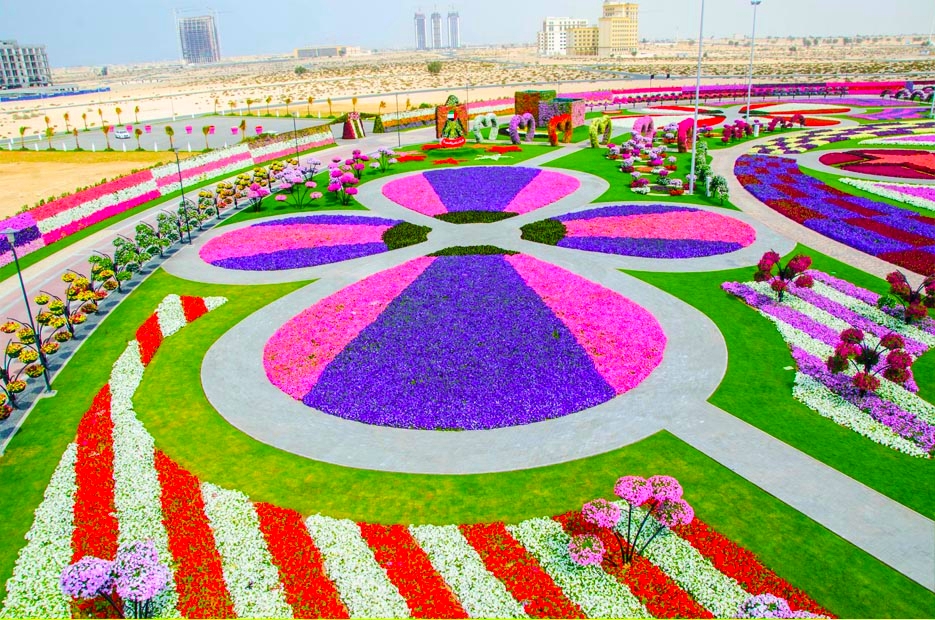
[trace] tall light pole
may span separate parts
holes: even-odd
[[[701,10],[699,34],[696,85],[695,96],[693,122],[692,147],[691,168],[689,180],[689,194],[693,194],[695,185],[697,148],[698,122],[700,99],[700,85],[702,70],[702,55],[703,41],[705,0],[701,0]]]
[[[753,23],[751,39],[751,46],[749,72],[747,96],[746,115],[745,121],[749,126],[753,75],[754,49],[755,45],[756,23],[757,8],[762,2],[762,0],[750,0],[753,7]]]
[[[299,158],[299,147],[297,137],[297,131],[296,118],[297,112],[295,112],[291,115],[293,123],[294,131],[294,138],[296,157],[298,161]]]
[[[401,125],[401,120],[399,108],[399,94],[398,91],[395,95],[396,108],[397,118],[397,127],[396,131],[398,140],[398,147],[401,148],[401,135],[400,131]]]
[[[178,175],[180,186],[181,196],[180,209],[180,213],[184,213],[186,227],[188,234],[188,242],[191,246],[192,241],[189,221],[187,201],[185,197],[183,179],[181,170],[179,157],[177,149],[172,149],[176,159]]]

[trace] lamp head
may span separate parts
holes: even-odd
[[[752,6],[753,5],[755,7],[761,4],[762,2],[762,0],[750,0]]]
[[[15,238],[15,234],[17,231],[11,228],[7,228],[0,232],[5,236],[11,246],[13,246]]]

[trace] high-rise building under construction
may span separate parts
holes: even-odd
[[[195,17],[177,18],[177,26],[180,40],[182,59],[189,64],[219,63],[220,58],[219,42],[215,20],[212,15]]]
[[[427,50],[426,23],[426,18],[424,13],[418,12],[414,15],[415,37],[415,45],[417,50]]]

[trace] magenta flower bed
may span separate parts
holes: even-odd
[[[468,167],[427,171],[387,183],[383,188],[384,196],[400,205],[428,216],[435,216],[450,212],[485,211],[523,214],[553,203],[571,194],[580,187],[580,182],[572,176],[536,168],[510,167]]]
[[[819,162],[850,172],[898,178],[925,179],[935,179],[935,152],[923,150],[897,149],[874,149],[870,150],[855,150],[842,153],[832,153],[820,156]]]
[[[473,255],[420,258],[363,280],[319,302],[287,323],[267,342],[263,362],[270,381],[290,396],[325,413],[370,424],[417,429],[488,429],[532,423],[593,407],[629,390],[644,380],[661,363],[667,338],[651,313],[616,293],[559,268],[524,255]]]
[[[219,267],[238,270],[265,271],[300,268],[333,263],[389,251],[383,240],[383,234],[401,221],[359,216],[327,215],[313,215],[287,218],[256,224],[230,232],[210,240],[199,250],[199,256],[208,263]]]
[[[67,225],[46,233],[43,238],[46,244],[52,243],[90,226],[162,196],[158,190],[154,190],[95,212],[81,219],[74,221]]]

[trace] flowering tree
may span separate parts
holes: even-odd
[[[878,301],[878,307],[886,308],[902,306],[904,319],[907,324],[927,316],[927,309],[935,308],[935,275],[930,275],[917,287],[913,289],[905,275],[899,271],[894,271],[887,275],[886,279],[890,286],[890,292],[880,297]]]
[[[312,177],[314,172],[309,173],[304,167],[295,166],[291,164],[275,175],[279,183],[279,189],[290,195],[280,194],[275,197],[277,201],[289,201],[292,206],[299,207],[310,206],[316,200],[322,197],[321,193],[313,190],[317,187],[317,183],[305,179]]]
[[[818,618],[823,617],[804,610],[793,611],[786,600],[771,594],[767,593],[748,597],[739,607],[736,618]]]
[[[156,613],[154,599],[166,589],[170,578],[169,568],[159,562],[158,554],[152,541],[126,543],[119,547],[114,562],[91,556],[85,556],[76,562],[65,567],[60,576],[60,586],[64,594],[77,599],[90,600],[101,598],[106,600],[121,618],[152,618]],[[115,591],[123,602],[122,609],[114,597]]]
[[[682,497],[682,487],[673,477],[658,475],[646,479],[635,476],[626,476],[618,479],[614,490],[615,494],[626,502],[626,529],[624,533],[622,518],[624,509],[617,504],[601,498],[584,504],[581,511],[584,519],[599,528],[609,530],[616,539],[621,565],[629,565],[636,554],[642,554],[651,542],[670,528],[692,522],[695,512]],[[582,565],[599,565],[606,559],[616,565],[614,558],[598,536],[587,534],[573,537],[568,546],[570,556],[575,563]],[[649,507],[638,526],[633,516],[638,506]]]
[[[777,293],[779,302],[783,301],[784,294],[790,284],[805,288],[811,288],[815,282],[810,275],[803,273],[811,266],[811,258],[806,255],[797,255],[789,260],[784,267],[781,263],[781,257],[774,250],[765,253],[758,263],[757,271],[754,275],[754,280],[758,282],[769,282],[772,289]],[[772,270],[776,267],[775,276]]]
[[[397,164],[396,154],[392,149],[385,147],[381,147],[378,149],[377,162],[373,163],[379,163],[379,171],[384,173],[388,170],[390,166]]]
[[[835,348],[835,353],[827,359],[827,368],[834,373],[841,373],[851,368],[857,370],[852,379],[853,385],[858,388],[861,396],[877,390],[880,385],[880,375],[897,384],[904,384],[911,376],[910,366],[913,358],[902,349],[906,344],[900,335],[892,333],[886,335],[874,346],[865,341],[865,333],[859,329],[851,328],[841,332],[840,341]],[[886,350],[885,363],[881,364],[881,360]]]

